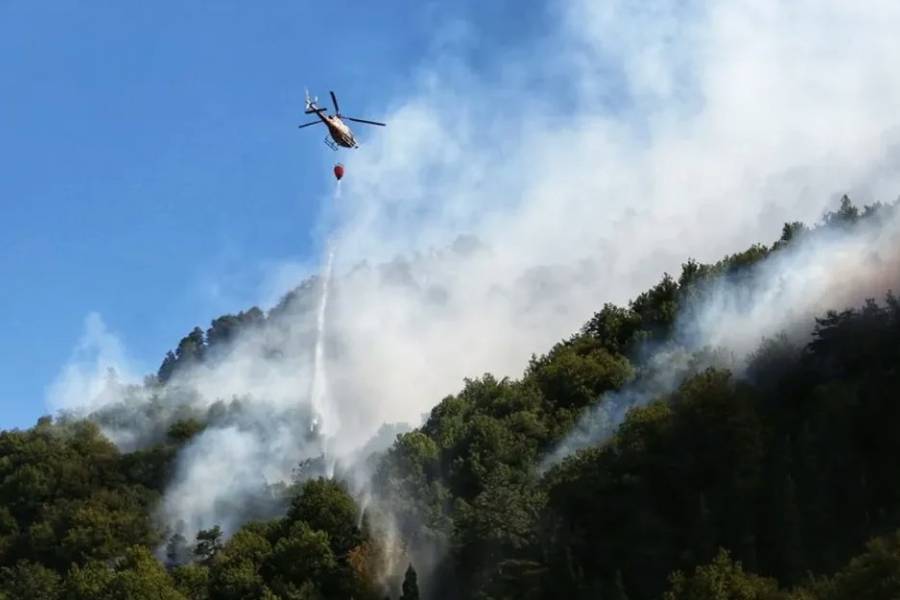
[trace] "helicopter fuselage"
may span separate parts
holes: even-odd
[[[358,145],[349,127],[338,117],[334,115],[325,115],[322,110],[317,110],[316,113],[328,129],[330,135],[334,142],[340,146],[348,148],[357,148]]]
[[[347,148],[358,148],[358,144],[349,126],[345,124],[343,119],[355,122],[384,127],[385,123],[341,115],[337,98],[333,91],[330,94],[335,113],[331,115],[326,114],[327,108],[317,106],[318,99],[311,99],[307,90],[306,95],[306,114],[316,114],[319,120],[326,125],[331,139],[325,138],[325,143],[336,151],[339,146]],[[317,120],[297,126],[303,128],[317,124]]]

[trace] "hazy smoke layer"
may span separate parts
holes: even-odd
[[[742,374],[763,340],[783,336],[800,348],[809,341],[817,317],[828,311],[861,306],[869,298],[881,300],[888,291],[900,289],[900,208],[887,209],[888,218],[872,223],[865,222],[851,229],[841,228],[820,229],[775,252],[752,268],[731,276],[718,277],[701,288],[696,300],[683,307],[677,320],[672,342],[652,350],[635,382],[618,391],[604,395],[595,407],[587,411],[573,431],[542,463],[542,469],[549,468],[577,450],[603,443],[611,437],[629,409],[647,403],[673,391],[686,375],[710,366],[725,367]]]
[[[512,49],[481,70],[467,67],[458,57],[473,54],[478,40],[469,37],[424,66],[414,94],[398,98],[386,120],[392,123],[348,159],[343,200],[327,214],[337,248],[323,353],[328,365],[328,408],[339,427],[325,440],[309,433],[317,283],[295,294],[264,327],[241,337],[226,355],[179,375],[163,389],[96,383],[119,352],[102,352],[97,360],[79,355],[53,388],[49,402],[55,407],[106,406],[104,426],[125,448],[148,443],[177,415],[199,414],[212,423],[179,457],[179,474],[162,507],[166,519],[196,527],[240,522],[229,507],[265,497],[264,487],[290,475],[292,465],[327,450],[330,457],[349,456],[387,422],[416,423],[442,396],[458,389],[465,375],[518,375],[530,357],[576,329],[606,301],[622,302],[692,256],[706,262],[773,235],[785,220],[817,220],[828,200],[845,191],[861,202],[889,198],[898,187],[898,128],[900,36],[895,35],[900,6],[892,0],[855,3],[833,0],[636,3],[581,1],[553,3],[546,37],[528,48]],[[738,301],[726,292],[693,324],[696,344],[751,345],[756,342],[724,325]],[[853,273],[867,254],[859,249],[841,256],[842,272],[825,263],[816,271],[814,253],[799,258],[826,305],[842,273]],[[779,330],[816,307],[806,302],[795,316],[772,310],[764,293],[754,301],[753,320]],[[90,333],[108,347],[107,333],[91,325]]]

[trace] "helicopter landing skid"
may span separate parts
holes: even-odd
[[[323,141],[326,145],[334,151],[338,151],[338,147],[336,143],[328,137],[325,137]]]

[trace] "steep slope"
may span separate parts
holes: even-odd
[[[703,598],[718,581],[749,598],[858,597],[900,573],[900,552],[892,534],[900,527],[900,447],[897,442],[900,347],[900,304],[889,291],[897,282],[896,206],[858,209],[846,199],[818,228],[787,224],[780,239],[707,265],[688,260],[678,278],[668,277],[623,308],[607,304],[576,334],[530,362],[520,380],[483,375],[435,406],[421,428],[397,435],[387,452],[330,459],[328,440],[308,427],[316,416],[279,401],[280,377],[289,383],[294,350],[284,325],[311,331],[318,283],[310,280],[266,315],[257,309],[216,319],[208,330],[194,329],[166,358],[157,374],[138,387],[110,381],[112,402],[83,421],[72,415],[42,420],[31,430],[0,433],[0,591],[10,598],[155,598],[382,598],[386,589],[396,595],[405,572],[405,598],[419,588],[430,598],[660,598]],[[305,435],[272,440],[262,455],[246,454],[247,465],[233,462],[233,440],[265,437],[283,427]],[[228,375],[233,368],[247,368],[267,383],[266,394],[241,396]],[[274,465],[284,480],[261,476],[254,487],[235,487],[238,471]],[[218,382],[221,399],[209,405],[197,402],[195,383]],[[254,353],[266,359],[248,366],[234,358]],[[187,503],[224,489],[210,504]],[[807,572],[837,576],[808,583]],[[172,516],[201,514],[199,525]],[[238,438],[208,434],[236,431]],[[105,440],[97,424],[119,443]]]

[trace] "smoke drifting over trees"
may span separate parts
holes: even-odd
[[[897,485],[898,309],[898,210],[890,201],[900,187],[897,165],[900,42],[896,2],[728,2],[708,7],[662,1],[645,10],[627,3],[582,1],[553,6],[547,38],[527,53],[554,57],[542,66],[512,52],[480,73],[446,60],[423,65],[413,94],[394,106],[387,120],[399,123],[349,162],[341,202],[326,208],[321,228],[335,248],[327,308],[322,277],[313,275],[273,305],[224,316],[186,333],[147,378],[98,314],[87,318],[84,340],[49,391],[50,406],[62,414],[29,430],[0,433],[0,591],[12,598],[119,598],[152,593],[165,598],[555,598],[702,598],[716,585],[751,598],[854,598],[897,575],[900,489]],[[317,364],[326,367],[327,385],[313,391]]]
[[[48,596],[120,593],[122,586],[160,586],[175,598],[346,596],[380,598],[385,593],[431,597],[547,597],[616,594],[631,598],[696,597],[718,577],[767,597],[852,597],[853,586],[876,585],[865,561],[895,559],[889,535],[900,526],[891,477],[899,453],[891,446],[900,310],[891,290],[898,282],[897,208],[893,205],[857,209],[847,198],[816,227],[788,224],[774,245],[758,245],[710,265],[688,260],[677,278],[669,276],[622,308],[607,303],[577,333],[530,361],[521,379],[479,377],[436,405],[419,428],[384,427],[372,443],[348,448],[315,431],[308,387],[290,387],[290,365],[312,360],[319,282],[311,279],[266,314],[256,310],[214,320],[208,331],[194,329],[143,385],[127,385],[110,376],[86,423],[73,414],[25,432],[4,433],[4,498],[20,498],[6,505],[3,590],[43,585]],[[209,392],[250,374],[269,384],[223,402]],[[379,274],[397,286],[395,264]],[[810,584],[806,572],[837,575]],[[328,355],[339,363],[340,346],[331,345]],[[127,452],[105,441],[95,423]],[[103,561],[120,557],[112,571]],[[842,512],[852,501],[854,519]]]

